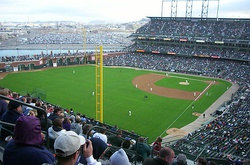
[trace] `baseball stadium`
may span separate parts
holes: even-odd
[[[153,145],[157,139],[161,138],[160,146],[172,148],[176,156],[183,153],[187,158],[186,164],[193,164],[200,157],[206,158],[208,164],[250,164],[250,158],[250,65],[250,19],[242,18],[208,18],[208,6],[209,0],[202,0],[202,13],[200,17],[192,17],[192,0],[186,0],[186,17],[177,17],[177,11],[178,1],[171,0],[171,17],[148,17],[149,21],[128,36],[132,43],[119,50],[109,52],[103,51],[106,44],[95,46],[95,51],[79,51],[55,54],[46,52],[37,55],[1,57],[0,64],[0,71],[1,100],[21,105],[39,112],[37,117],[44,122],[42,131],[45,135],[44,147],[54,154],[53,145],[56,140],[49,137],[49,128],[55,126],[54,120],[49,117],[59,108],[62,127],[67,119],[73,124],[79,116],[82,134],[85,125],[91,125],[91,129],[87,130],[87,137],[97,134],[105,134],[107,138],[108,149],[103,152],[101,160],[103,164],[107,163],[112,154],[123,147],[131,164],[142,164],[147,157],[158,157]],[[1,164],[5,164],[4,154],[6,145],[8,145],[8,137],[15,137],[15,121],[4,120],[5,112],[1,101],[1,135],[0,156]],[[132,145],[144,143],[150,150],[145,156]],[[118,134],[123,142],[116,146],[109,138]],[[92,35],[87,33],[81,38],[83,47],[91,45],[86,38]],[[123,143],[129,139],[129,146],[124,148]],[[60,46],[60,42],[53,41],[54,47]],[[43,44],[44,39],[40,39],[37,44]],[[30,115],[30,111],[25,114],[22,109],[22,115]],[[7,132],[9,136],[3,136],[2,132]],[[32,43],[33,48],[37,45]],[[94,158],[99,159],[100,155]],[[143,138],[143,142],[138,139]]]

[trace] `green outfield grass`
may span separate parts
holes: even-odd
[[[203,112],[226,91],[227,87],[232,86],[229,82],[218,80],[219,84],[213,85],[208,91],[211,95],[202,97],[195,103],[195,109],[188,108],[193,101],[187,100],[175,99],[163,97],[142,91],[136,88],[132,84],[133,78],[140,75],[150,73],[151,71],[122,68],[104,68],[104,122],[113,125],[117,124],[121,128],[129,131],[133,130],[139,134],[149,137],[149,141],[154,141],[156,137],[162,134],[171,124],[171,128],[180,128],[195,120],[197,118],[191,114],[194,112]],[[46,101],[59,105],[65,108],[73,108],[74,111],[79,112],[95,119],[95,103],[96,97],[91,94],[95,89],[95,66],[75,66],[70,67],[58,68],[41,71],[16,73],[10,74],[0,81],[0,85],[22,94],[38,89],[46,93]],[[165,78],[156,83],[156,85],[190,91],[203,91],[208,84],[199,80],[215,80],[202,77],[198,77],[176,74],[170,74],[171,78]],[[178,82],[187,80],[190,84],[187,86],[179,85]],[[132,111],[132,115],[128,116],[128,111]],[[146,94],[149,99],[143,99]],[[154,72],[158,74],[166,74],[159,72]]]

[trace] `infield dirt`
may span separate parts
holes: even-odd
[[[168,78],[168,76],[157,74],[146,74],[134,78],[132,82],[134,86],[144,91],[145,91],[158,95],[166,97],[175,98],[179,99],[194,100],[199,96],[201,92],[195,91],[196,92],[196,96],[194,96],[194,92],[183,91],[181,90],[168,88],[164,87],[156,86],[154,83],[164,78]],[[167,142],[170,138],[172,141],[174,137],[178,139],[185,136],[194,131],[198,129],[202,126],[202,124],[212,119],[212,117],[210,114],[214,112],[222,103],[228,100],[230,100],[232,93],[236,92],[239,87],[237,84],[232,83],[232,87],[230,88],[215,102],[205,111],[206,116],[205,118],[199,113],[193,113],[194,116],[197,116],[197,119],[193,122],[181,128],[170,128],[166,130],[167,136],[163,138],[163,142]],[[203,81],[210,85],[211,81],[210,81]],[[214,82],[212,83],[216,83],[218,82]],[[208,88],[206,90],[210,88],[208,86]]]
[[[132,82],[133,85],[140,89],[144,91],[150,92],[150,93],[166,97],[180,99],[190,100],[194,100],[202,93],[198,91],[194,91],[192,92],[175,89],[168,88],[164,87],[156,86],[154,83],[164,78],[171,78],[171,77],[159,74],[145,74],[134,78]],[[203,81],[209,84],[211,82],[207,81]],[[197,94],[194,97],[194,92]],[[209,89],[208,87],[207,89]]]

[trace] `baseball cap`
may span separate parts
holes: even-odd
[[[15,109],[22,105],[21,103],[11,100],[8,105],[8,108],[11,109]]]
[[[66,131],[65,134],[63,134],[57,137],[54,143],[54,146],[55,154],[60,157],[66,157],[71,155],[75,153],[81,146],[81,145],[85,144],[85,139],[84,137],[77,134],[73,131]]]

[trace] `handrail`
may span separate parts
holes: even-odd
[[[187,136],[188,135],[175,135],[173,136],[164,138],[163,143],[162,141],[162,146],[168,146],[168,145],[177,141]]]
[[[201,155],[207,147],[209,144],[206,144],[203,149],[197,156],[194,161],[195,163],[197,160]]]
[[[43,114],[45,118],[45,126],[46,132],[45,130],[46,134],[45,138],[46,140],[46,145],[49,149],[49,142],[48,133],[48,129],[47,114],[45,110],[39,107],[31,105],[27,103],[22,102],[22,101],[10,98],[0,94],[0,99],[8,100],[9,101],[13,101],[19,103],[19,104],[27,106],[32,108],[35,109]],[[12,126],[13,126],[14,128],[15,124],[13,124],[1,121],[0,124],[2,124]]]

